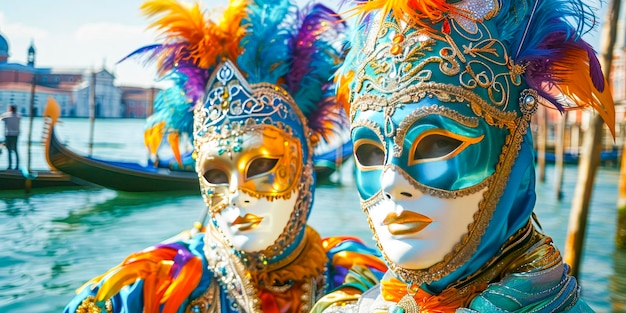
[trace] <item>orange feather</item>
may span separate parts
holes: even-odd
[[[350,85],[354,78],[354,71],[350,71],[341,75],[341,76],[337,75],[335,78],[335,82],[337,85],[336,97],[337,101],[343,108],[347,115],[349,116],[350,112]]]
[[[187,262],[180,272],[167,289],[164,294],[162,302],[166,301],[163,312],[166,313],[171,312],[175,313],[179,307],[195,288],[200,281],[201,277],[200,273],[202,272],[202,261],[198,258],[193,258]]]
[[[172,279],[170,273],[177,250],[169,248],[153,248],[129,255],[122,263],[103,274],[91,280],[82,287],[102,283],[96,297],[96,301],[103,301],[112,297],[124,287],[134,283],[139,279],[143,279],[144,312],[153,313],[159,313],[161,304],[165,303],[164,312],[175,312],[178,308],[196,287],[200,280],[202,269],[202,261],[198,258],[192,258],[185,264],[176,278]]]
[[[408,22],[424,28],[431,28],[432,22],[442,20],[447,14],[457,14],[469,17],[468,13],[448,3],[450,1],[444,0],[372,0],[359,3],[358,6],[341,15],[355,16],[374,11],[381,10],[381,18],[385,17],[391,12],[396,20]]]
[[[175,158],[180,168],[184,167],[183,166],[182,160],[180,152],[179,142],[180,140],[180,136],[178,132],[173,132],[168,134],[167,138],[173,152]]]
[[[608,127],[614,138],[615,136],[615,110],[610,85],[605,81],[605,86],[609,86],[609,88],[605,88],[602,92],[596,89],[589,75],[589,63],[581,64],[581,60],[588,60],[587,52],[580,49],[571,49],[566,52],[566,56],[554,64],[554,70],[556,78],[556,88],[565,96],[579,106],[571,107],[564,106],[566,110],[578,109],[590,107],[596,110]],[[552,86],[547,86],[548,90]]]
[[[188,53],[184,54],[179,51],[172,51],[177,57],[192,61],[196,65],[201,68],[208,68],[216,63],[219,57],[229,57],[234,60],[240,52],[239,42],[245,33],[245,28],[240,26],[242,19],[246,16],[245,9],[247,2],[243,0],[231,0],[231,4],[222,16],[221,22],[217,23],[208,18],[197,1],[190,5],[184,5],[175,0],[150,0],[140,6],[145,16],[158,18],[148,26],[160,31],[165,38],[165,43],[171,43],[185,41]]]
[[[342,251],[337,253],[333,257],[332,264],[336,266],[341,266],[345,268],[351,268],[356,265],[372,267],[384,273],[387,269],[387,267],[381,259],[377,257],[372,255],[354,252],[346,251]]]
[[[152,155],[156,155],[158,149],[161,143],[164,131],[165,122],[161,122],[149,128],[144,131],[144,142],[149,151]]]

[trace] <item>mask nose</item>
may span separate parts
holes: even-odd
[[[232,206],[243,209],[246,208],[253,206],[256,201],[256,199],[238,189],[235,190],[230,192],[229,201],[229,205]]]
[[[422,192],[418,190],[409,183],[408,179],[403,176],[399,169],[394,166],[388,167],[383,171],[381,179],[381,186],[385,199],[397,202],[415,199],[421,196]]]

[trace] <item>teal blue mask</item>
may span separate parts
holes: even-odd
[[[404,281],[437,291],[475,271],[498,252],[500,246],[528,221],[534,202],[531,137],[527,133],[530,119],[538,103],[537,92],[525,85],[521,78],[524,68],[513,63],[503,43],[494,36],[495,25],[489,21],[475,22],[458,18],[446,18],[428,28],[397,23],[391,13],[379,22],[380,16],[370,15],[368,34],[353,42],[354,63],[344,65],[354,75],[350,85],[351,121],[352,137],[357,165],[356,182],[363,206],[379,246],[393,271]]]

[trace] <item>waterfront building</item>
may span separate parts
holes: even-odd
[[[159,89],[115,85],[115,73],[103,67],[99,69],[73,68],[52,68],[36,67],[35,62],[36,51],[33,42],[27,51],[27,64],[13,63],[9,61],[9,45],[7,39],[0,34],[0,111],[5,112],[9,105],[17,105],[19,113],[25,116],[30,116],[31,97],[34,93],[34,116],[40,116],[49,96],[53,98],[60,104],[62,117],[91,117],[92,104],[91,87],[95,86],[94,104],[93,108],[95,118],[144,118],[152,112],[152,102]],[[35,89],[33,94],[33,85]]]

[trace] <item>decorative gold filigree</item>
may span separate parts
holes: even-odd
[[[449,34],[437,34],[427,29],[412,27],[402,27],[392,19],[383,22],[380,26],[374,24],[371,31],[377,34],[376,38],[368,38],[369,45],[363,48],[364,58],[360,59],[352,90],[355,99],[369,94],[392,95],[399,93],[407,94],[406,89],[413,85],[431,82],[433,77],[439,77],[443,74],[451,79],[449,86],[458,85],[462,89],[472,90],[489,99],[489,105],[501,111],[506,111],[511,87],[521,85],[520,75],[525,72],[525,66],[513,64],[503,43],[494,37],[486,26],[481,21],[476,21],[474,31],[470,32],[452,19],[448,22],[454,37]],[[369,40],[375,42],[374,47]],[[432,51],[438,51],[437,55]]]
[[[396,93],[385,96],[380,96],[369,94],[356,98],[351,108],[353,119],[356,117],[356,112],[371,110],[381,112],[387,107],[397,108],[403,106],[408,103],[416,103],[428,97],[435,97],[440,101],[448,104],[455,103],[463,104],[468,102],[470,107],[476,116],[484,119],[488,124],[502,128],[503,127],[510,129],[514,129],[517,116],[516,112],[504,112],[494,107],[478,95],[462,87],[433,82],[415,84],[407,88],[401,93]]]

